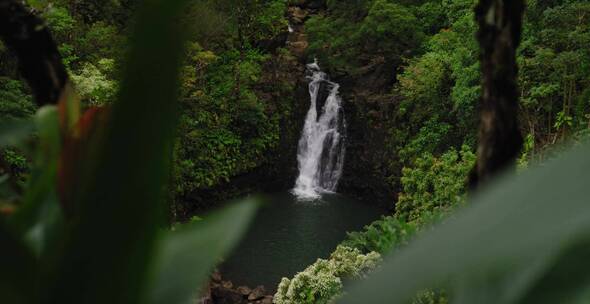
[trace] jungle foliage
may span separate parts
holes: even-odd
[[[475,38],[476,26],[473,10],[477,0],[396,1],[376,0],[354,1],[327,1],[327,12],[313,17],[306,24],[310,41],[309,53],[319,58],[336,74],[341,73],[352,75],[372,71],[389,80],[391,94],[400,99],[393,113],[394,118],[388,126],[391,135],[386,143],[397,159],[390,159],[391,183],[400,186],[401,168],[413,166],[414,161],[424,153],[430,153],[437,157],[446,153],[450,147],[460,151],[465,144],[474,152],[477,133],[478,104],[480,93],[479,49]],[[543,160],[548,146],[565,141],[587,131],[590,123],[588,103],[590,53],[587,49],[590,24],[587,1],[531,1],[527,3],[522,40],[517,56],[520,68],[518,82],[522,100],[519,112],[523,136],[529,139],[526,159]],[[385,73],[374,67],[388,66]]]
[[[285,50],[268,46],[288,28],[285,13],[287,1],[229,1],[197,0],[182,8],[181,1],[147,1],[139,9],[135,1],[53,0],[29,2],[48,23],[82,101],[82,109],[111,108],[110,125],[88,142],[85,162],[76,160],[77,176],[59,176],[62,158],[73,147],[63,144],[74,134],[83,134],[81,125],[63,131],[57,106],[35,107],[30,90],[19,77],[14,56],[0,43],[0,264],[0,295],[7,303],[183,303],[193,299],[216,261],[236,243],[253,214],[256,203],[237,204],[194,223],[168,228],[167,208],[183,202],[199,189],[210,188],[265,163],[280,139],[280,119],[292,110],[286,102],[277,102],[283,93],[294,89],[291,83],[265,77],[274,64],[289,57]],[[590,3],[579,0],[528,0],[521,46],[518,52],[521,104],[519,112],[525,143],[520,162],[530,166],[516,175],[506,175],[475,195],[466,197],[465,178],[474,161],[480,77],[473,10],[476,0],[327,0],[326,9],[306,22],[310,45],[307,53],[318,58],[335,75],[359,76],[379,68],[389,83],[384,93],[397,101],[385,144],[399,159],[383,161],[392,168],[389,182],[399,184],[400,193],[395,212],[349,235],[328,259],[321,259],[279,286],[277,303],[326,303],[334,299],[347,303],[448,303],[588,303],[588,246],[590,217],[587,194],[590,150],[585,140],[590,123]],[[75,181],[76,189],[69,200],[63,200],[57,183]],[[551,152],[556,144],[574,140],[572,151],[556,156]],[[348,280],[369,277],[359,283]],[[139,10],[139,19],[129,19]],[[268,91],[279,94],[269,99]]]
[[[186,216],[184,205],[195,205],[200,202],[189,201],[194,192],[224,183],[230,179],[267,163],[279,141],[279,120],[291,112],[290,98],[293,85],[285,80],[265,75],[269,69],[275,69],[288,55],[275,55],[281,51],[268,46],[274,44],[281,44],[279,36],[287,32],[286,1],[217,1],[199,0],[190,2],[179,19],[188,36],[180,72],[180,120],[174,152],[174,185],[169,196],[175,203],[173,210],[181,218]],[[136,8],[136,1],[85,1],[59,0],[55,1],[29,1],[49,26],[84,108],[102,108],[111,106],[120,87],[122,61],[128,52],[129,34]],[[32,102],[31,93],[18,74],[15,57],[0,43],[0,120],[30,118],[36,109]],[[4,159],[0,170],[25,172],[24,167],[19,166],[13,155],[19,160],[30,159],[23,151],[13,150],[1,151],[0,158]]]

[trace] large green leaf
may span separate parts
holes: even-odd
[[[548,268],[546,272],[535,283],[523,296],[521,303],[535,304],[538,303],[577,303],[577,299],[582,298],[586,294],[585,301],[587,304],[590,299],[587,295],[587,290],[590,285],[590,273],[587,264],[590,259],[590,239],[584,239],[566,248],[550,263],[546,264]]]
[[[58,161],[61,148],[61,138],[59,129],[58,112],[56,106],[46,106],[38,110],[35,118],[35,122],[38,133],[38,145],[31,175],[24,198],[23,205],[18,208],[16,213],[9,221],[25,240],[37,256],[40,256],[43,252],[59,234],[63,218],[57,196],[57,179]]]
[[[253,217],[257,205],[254,200],[234,205],[205,218],[205,220],[186,225],[174,231],[167,232],[162,239],[156,260],[155,271],[155,284],[151,290],[151,296],[150,303],[156,304],[179,303],[189,303],[196,298],[196,293],[199,287],[204,287],[209,274],[216,262],[233,247],[245,231],[248,224]]]
[[[50,288],[46,301],[50,303],[141,303],[146,283],[146,273],[152,259],[156,241],[156,233],[165,220],[165,186],[168,181],[172,142],[177,121],[177,96],[178,70],[183,41],[177,22],[179,16],[186,1],[148,0],[141,3],[123,79],[117,102],[113,105],[108,124],[99,143],[80,168],[81,188],[76,192],[82,195],[74,201],[76,211],[71,219],[71,230],[56,267],[56,273],[48,278],[46,285]]]
[[[340,303],[404,303],[419,290],[440,282],[463,283],[459,288],[462,303],[481,303],[482,293],[489,292],[491,286],[496,285],[494,293],[501,294],[494,303],[509,303],[531,298],[531,292],[553,294],[544,298],[532,297],[538,303],[566,303],[565,299],[573,301],[584,288],[573,290],[553,283],[566,272],[573,273],[575,279],[586,283],[590,275],[590,266],[582,261],[590,259],[590,253],[578,244],[586,244],[590,237],[590,144],[585,144],[540,167],[529,170],[517,176],[505,176],[472,200],[471,204],[446,222],[422,235],[409,245],[389,258],[382,268],[368,279],[353,287]],[[578,268],[573,272],[572,262]]]
[[[37,261],[27,247],[7,225],[0,219],[0,293],[3,303],[35,303],[37,294],[37,277],[38,268]]]

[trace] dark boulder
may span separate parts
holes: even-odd
[[[333,86],[327,81],[321,81],[319,87],[318,94],[316,102],[316,110],[318,114],[318,120],[322,112],[322,110],[333,88]]]

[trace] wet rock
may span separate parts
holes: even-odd
[[[273,296],[265,296],[261,301],[262,304],[272,304],[273,302]]]
[[[322,110],[332,90],[333,86],[327,81],[321,81],[318,91],[318,95],[316,101],[316,111],[318,114],[318,120],[320,117],[320,113],[322,113]]]
[[[294,55],[298,57],[302,57],[304,56],[308,46],[308,42],[306,41],[297,41],[289,44],[290,48],[290,50]]]
[[[233,283],[230,281],[225,281],[222,283],[222,287],[226,289],[232,289],[233,287]]]
[[[200,298],[197,299],[196,303],[199,304],[214,304],[212,298],[212,293],[211,293],[214,287],[212,285],[216,283],[210,283],[207,287],[203,293]]]
[[[266,292],[264,287],[263,286],[259,286],[252,290],[252,291],[248,297],[249,302],[250,301],[253,301],[261,299],[264,297]]]
[[[248,287],[244,286],[241,286],[237,288],[237,291],[241,293],[242,295],[247,296],[253,291]]]
[[[301,24],[305,21],[309,14],[308,11],[304,10],[299,7],[295,6],[296,7],[290,7],[288,10],[290,16],[291,22],[297,24]]]

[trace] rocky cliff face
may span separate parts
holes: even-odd
[[[342,89],[342,95],[347,122],[346,158],[344,164],[343,174],[340,182],[339,191],[364,202],[381,206],[385,208],[393,208],[396,197],[397,189],[388,179],[395,174],[396,155],[394,155],[394,144],[390,135],[391,126],[395,123],[393,114],[397,98],[387,93],[379,93],[360,85],[363,79],[351,78],[343,81]]]

